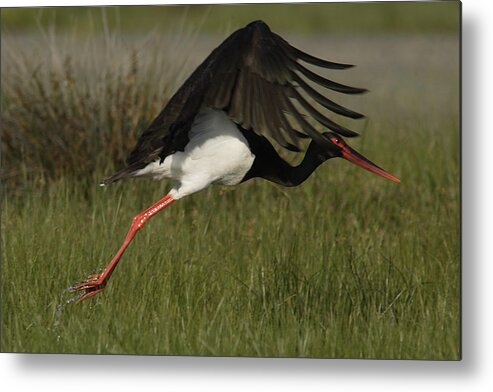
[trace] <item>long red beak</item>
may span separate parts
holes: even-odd
[[[399,179],[378,166],[350,147],[344,143],[344,145],[339,147],[343,148],[342,149],[342,158],[343,158],[371,172],[378,175],[397,183],[401,183]]]

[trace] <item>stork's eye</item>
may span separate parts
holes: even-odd
[[[332,137],[331,140],[335,145],[336,143],[336,145],[340,143],[340,141],[341,141],[339,137]]]

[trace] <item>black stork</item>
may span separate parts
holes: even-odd
[[[138,140],[134,150],[129,154],[126,167],[100,182],[105,186],[123,178],[145,176],[157,179],[169,178],[173,180],[171,190],[165,197],[134,217],[123,243],[111,261],[100,274],[89,275],[86,280],[70,290],[79,293],[78,303],[103,290],[125,250],[136,234],[150,218],[177,200],[214,184],[236,185],[255,177],[260,177],[284,186],[297,186],[307,179],[316,168],[328,159],[341,157],[369,171],[395,182],[400,180],[379,167],[347,145],[341,136],[354,137],[357,133],[338,124],[321,113],[309,100],[334,113],[356,119],[364,116],[332,101],[312,87],[310,83],[341,93],[350,94],[364,93],[365,89],[351,87],[331,81],[306,68],[302,63],[322,68],[340,70],[353,66],[327,61],[308,54],[292,46],[261,21],[255,21],[233,33],[205,59],[185,82]],[[311,139],[303,161],[294,167],[279,156],[269,139],[290,151],[300,152],[299,141],[302,137]],[[320,133],[315,127],[316,123],[328,131]]]

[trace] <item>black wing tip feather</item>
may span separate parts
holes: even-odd
[[[288,150],[297,153],[303,151],[300,148],[290,143],[286,143],[281,146]]]
[[[295,56],[299,59],[307,63],[324,68],[336,70],[342,70],[349,69],[356,66],[354,64],[350,64],[344,63],[334,62],[319,58],[302,51],[301,50],[290,45],[293,51]]]
[[[356,137],[360,136],[361,135],[357,132],[351,130],[345,129],[345,133],[343,134],[339,132],[335,132],[341,134],[342,136],[349,137],[349,138]]]
[[[352,91],[348,92],[344,92],[347,94],[357,94],[355,95],[361,94],[365,94],[369,92],[369,90],[365,88],[361,88],[356,87],[352,88]]]
[[[294,130],[295,135],[299,138],[304,139],[310,138],[309,137],[309,136],[303,133],[296,130]]]
[[[365,94],[370,92],[370,90],[365,88],[355,88],[354,89],[359,91],[352,93],[355,94]]]

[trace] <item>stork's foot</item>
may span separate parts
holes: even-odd
[[[104,278],[102,274],[90,274],[86,279],[86,280],[70,288],[70,292],[79,293],[80,297],[77,299],[77,303],[79,303],[86,299],[91,297],[99,293],[105,288],[108,280]]]

